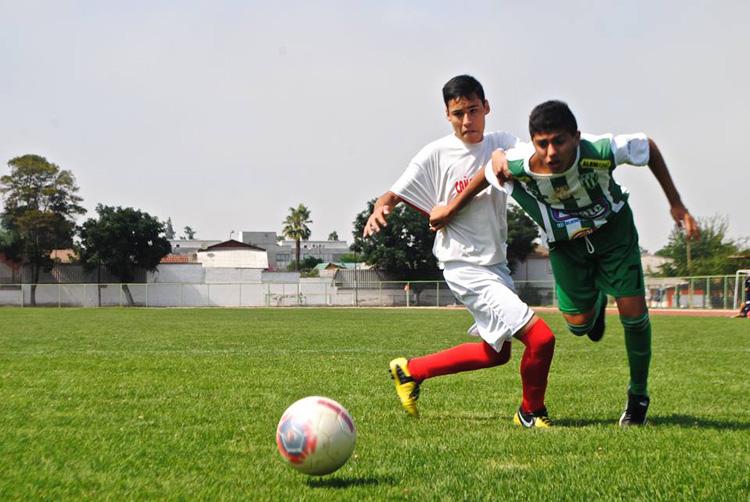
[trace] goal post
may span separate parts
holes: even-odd
[[[735,286],[733,302],[732,306],[733,310],[739,308],[740,304],[741,304],[739,295],[741,290],[740,287],[741,281],[741,277],[744,275],[750,276],[750,269],[738,269],[735,274]]]

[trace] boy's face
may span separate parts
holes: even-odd
[[[482,101],[479,97],[475,96],[469,98],[463,98],[453,99],[449,101],[446,109],[447,117],[453,128],[455,135],[460,139],[466,143],[474,144],[482,141],[485,127],[485,116],[489,113],[490,109],[489,104],[487,100]]]
[[[574,135],[567,131],[554,131],[550,132],[545,132],[535,133],[532,138],[536,154],[545,166],[550,172],[557,173],[565,171],[572,165],[575,160],[580,139],[580,133],[578,130]]]

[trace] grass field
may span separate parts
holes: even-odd
[[[515,343],[512,361],[503,367],[430,380],[423,385],[420,420],[409,419],[401,410],[385,369],[391,357],[432,352],[470,339],[463,335],[471,318],[462,310],[322,309],[168,310],[150,309],[4,309],[0,309],[0,500],[53,499],[246,499],[579,500],[604,499],[672,500],[685,499],[747,500],[750,483],[750,322],[741,319],[654,317],[654,356],[652,365],[650,426],[622,431],[615,425],[624,405],[627,373],[622,331],[616,316],[610,315],[607,336],[597,345],[564,332],[559,314],[544,315],[559,337],[546,401],[557,428],[548,431],[518,430],[510,420],[521,399],[518,371],[522,345]],[[330,396],[349,408],[359,429],[355,454],[341,470],[323,478],[309,478],[283,464],[274,444],[275,427],[283,410],[296,399],[315,394]]]

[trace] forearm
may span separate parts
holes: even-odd
[[[653,140],[649,138],[649,162],[648,164],[650,169],[662,188],[669,202],[670,206],[681,206],[682,202],[678,191],[674,183],[661,153]]]
[[[480,169],[477,173],[470,181],[468,185],[453,199],[448,203],[448,207],[452,215],[455,214],[459,211],[480,192],[489,186],[489,184],[485,178],[484,169]]]
[[[389,191],[379,197],[375,202],[374,209],[378,209],[384,206],[393,207],[404,200],[394,193]]]

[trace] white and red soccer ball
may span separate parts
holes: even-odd
[[[356,428],[348,411],[336,401],[320,396],[311,396],[299,400],[292,404],[283,414],[277,428],[276,441],[280,454],[294,468],[304,473],[314,475],[324,475],[335,471],[347,461],[354,449],[356,437]]]

